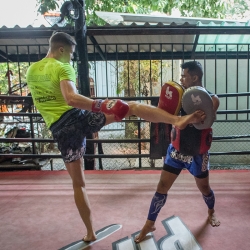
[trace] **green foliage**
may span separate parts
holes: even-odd
[[[229,8],[227,12],[228,16],[231,17],[238,19],[243,19],[247,17],[248,16],[248,12],[246,12],[250,10],[250,2],[248,1],[243,0],[239,0],[235,2],[234,1],[233,7]]]
[[[8,91],[8,78],[5,76],[7,72],[7,65],[5,64],[0,64],[0,94],[6,94]]]
[[[190,0],[186,1],[178,1],[178,5],[174,7],[180,10],[182,16],[191,17],[217,18],[221,19],[226,18],[230,16],[236,15],[240,17],[245,13],[245,11],[249,9],[247,4],[245,1],[239,0],[231,0],[227,1],[219,0],[221,1],[211,0]],[[171,11],[171,7],[167,8],[167,12]]]
[[[148,61],[150,60],[143,60],[139,61],[135,60],[131,60],[129,61],[119,61],[118,64],[118,77],[119,75],[118,81],[117,94],[121,94],[121,91],[124,90],[125,92],[125,96],[140,96],[141,93],[142,95],[143,87],[148,83],[152,83],[150,82],[158,81],[159,75],[159,73],[160,61],[154,60]]]
[[[0,94],[7,94],[9,93],[8,82],[8,78],[6,75],[6,74],[9,68],[13,74],[11,77],[11,86],[12,88],[15,84],[16,85],[18,89],[18,86],[19,84],[27,82],[26,81],[26,77],[25,77],[29,64],[27,63],[19,63],[21,64],[15,63],[8,63],[10,64],[5,63],[1,63],[0,66]],[[20,94],[20,92],[18,92],[15,94]]]
[[[54,0],[35,0],[37,1],[38,11],[39,13],[44,14],[44,13],[49,11],[50,10],[55,10],[60,7],[58,3],[58,1]]]
[[[173,10],[178,9],[183,17],[189,17],[217,18],[224,18],[228,16],[234,17],[237,16],[238,18],[243,17],[245,12],[250,9],[247,2],[243,0],[173,0],[123,0],[85,0],[85,8],[87,20],[87,24],[95,23],[102,26],[105,22],[96,16],[95,11],[99,11],[118,12],[125,13],[148,14],[154,11],[156,11],[170,15],[171,15]],[[59,4],[57,0],[37,0],[38,12],[42,14],[50,10],[54,10],[60,8]],[[82,0],[78,0],[79,2],[83,2]]]

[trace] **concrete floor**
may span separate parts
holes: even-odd
[[[0,234],[1,250],[39,250],[72,249],[103,250],[114,249],[126,250],[139,249],[132,244],[134,235],[141,229],[147,216],[149,206],[159,179],[160,171],[156,170],[140,171],[128,170],[120,171],[85,171],[88,193],[92,208],[95,229],[102,233],[108,229],[110,233],[105,236],[99,234],[100,240],[89,246],[83,246],[73,247],[85,235],[85,229],[81,221],[73,199],[73,193],[69,176],[66,171],[24,171],[0,172]],[[221,222],[221,227],[213,228],[206,223],[207,209],[191,175],[187,171],[183,171],[170,191],[166,205],[162,209],[156,222],[157,229],[147,243],[139,247],[144,250],[160,249],[164,250],[171,249],[170,239],[175,238],[165,231],[170,227],[176,235],[183,234],[178,239],[183,249],[224,250],[250,249],[249,233],[250,229],[250,170],[212,170],[210,176],[210,182],[216,196],[216,213]],[[171,220],[176,223],[169,227]],[[187,236],[187,241],[183,243],[184,236]],[[174,225],[179,225],[175,229]]]

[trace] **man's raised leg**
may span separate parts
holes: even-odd
[[[157,107],[150,105],[144,104],[137,102],[132,101],[128,102],[130,108],[126,116],[130,116],[134,115],[139,117],[147,121],[157,123],[165,123],[174,125],[179,128],[181,129],[185,128],[188,124],[193,123],[198,123],[204,120],[205,118],[205,113],[202,111],[197,111],[192,114],[180,117],[180,116],[173,115]]]

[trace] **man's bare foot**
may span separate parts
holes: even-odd
[[[139,243],[145,239],[146,235],[150,232],[152,232],[156,230],[156,227],[154,225],[155,222],[153,221],[147,220],[140,233],[138,236],[136,236],[134,241],[137,243]]]
[[[204,112],[200,110],[198,110],[193,113],[192,114],[180,117],[178,118],[180,118],[178,122],[174,125],[180,129],[184,129],[188,124],[197,123],[201,122],[205,120],[206,116]]]
[[[93,234],[89,234],[88,236],[88,234],[84,236],[82,240],[85,242],[89,242],[94,241],[97,239],[95,234],[91,233]]]
[[[211,226],[216,227],[220,226],[220,222],[216,217],[214,209],[209,209],[208,212],[208,221]]]

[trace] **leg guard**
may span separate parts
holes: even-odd
[[[203,198],[209,209],[213,209],[214,207],[215,202],[215,198],[213,190],[211,190],[209,195],[207,196],[206,196],[202,194]]]
[[[157,192],[156,192],[153,198],[152,199],[148,215],[148,220],[155,221],[161,209],[164,205],[166,201],[167,197],[167,194],[161,194]]]

